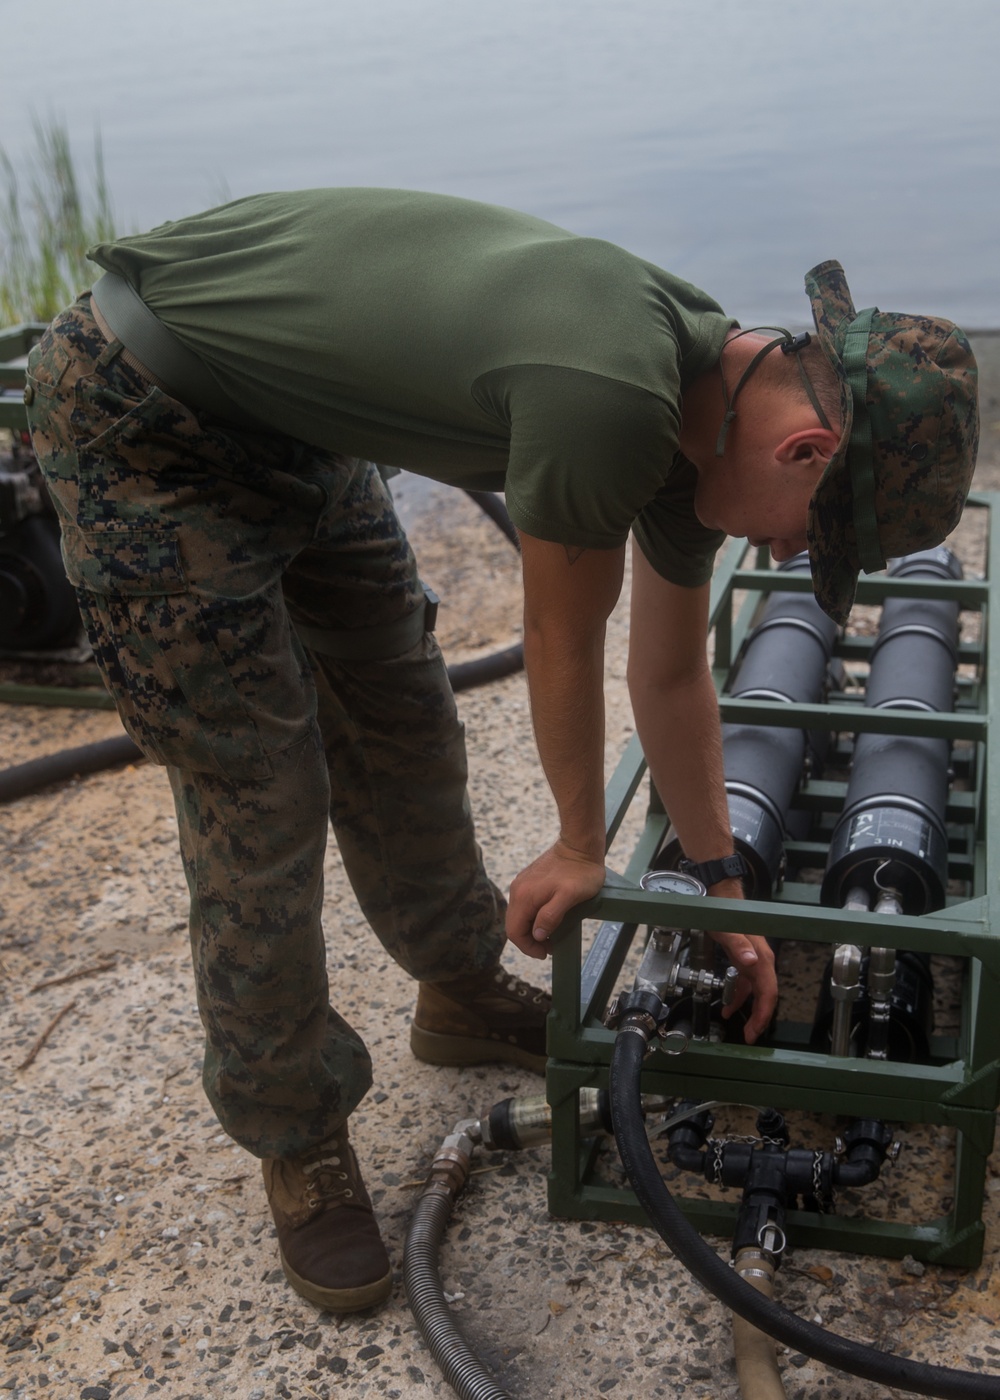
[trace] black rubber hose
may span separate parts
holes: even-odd
[[[466,495],[477,504],[480,508],[501,530],[520,553],[520,542],[518,534],[503,501],[497,493],[486,491],[464,488]]]
[[[523,647],[520,643],[490,655],[471,661],[448,666],[448,673],[452,688],[456,692],[491,682],[523,670]],[[491,520],[496,524],[520,553],[520,543],[517,531],[500,496],[493,492],[465,489],[465,494],[478,505]]]
[[[675,1203],[661,1177],[646,1135],[640,1101],[640,1076],[647,1043],[642,1033],[624,1028],[616,1038],[609,1078],[612,1117],[616,1141],[625,1172],[640,1202],[656,1230],[695,1279],[726,1306],[764,1332],[796,1350],[842,1371],[902,1390],[947,1400],[999,1400],[1000,1376],[979,1374],[929,1365],[885,1353],[808,1323],[750,1287],[706,1244]]]
[[[448,1383],[462,1400],[512,1400],[508,1392],[500,1387],[469,1347],[453,1319],[445,1298],[438,1265],[438,1252],[452,1209],[452,1197],[442,1191],[429,1191],[421,1196],[414,1211],[405,1244],[404,1277],[407,1298],[421,1334]]]
[[[62,751],[10,767],[0,772],[0,803],[13,801],[36,792],[47,786],[123,764],[136,762],[144,758],[142,752],[127,735],[123,734],[106,740]]]
[[[144,755],[126,734],[108,740],[67,750],[0,771],[0,803],[13,801],[57,783],[142,759]],[[483,685],[523,670],[523,646],[519,643],[486,656],[446,667],[452,690],[457,692]],[[516,530],[500,497],[492,492],[467,490],[466,494],[495,522],[519,551],[520,545]]]
[[[482,685],[523,670],[523,645],[519,643],[510,647],[477,659],[447,666],[447,670],[452,689],[456,692]]]
[[[144,755],[128,736],[124,735],[62,751],[0,770],[0,804],[14,801],[58,783],[143,759]],[[453,691],[457,692],[489,683],[523,669],[523,648],[520,643],[503,650],[471,661],[451,665],[447,669]]]

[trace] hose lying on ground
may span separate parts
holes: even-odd
[[[453,1319],[446,1300],[438,1266],[438,1251],[456,1198],[467,1179],[473,1146],[473,1140],[457,1128],[439,1148],[412,1217],[405,1244],[404,1276],[407,1298],[421,1333],[448,1384],[462,1400],[512,1400],[508,1392],[499,1386],[470,1348]]]
[[[519,643],[510,647],[474,660],[448,665],[447,670],[452,689],[456,692],[482,685],[515,673],[523,669],[523,646]]]
[[[448,673],[452,688],[456,692],[502,678],[523,669],[523,646],[518,644],[473,661],[448,666]],[[520,543],[517,531],[500,496],[492,492],[466,489],[465,492],[501,530],[520,553]]]
[[[647,1046],[646,1034],[627,1019],[616,1039],[610,1071],[611,1112],[616,1142],[626,1175],[653,1226],[693,1277],[730,1309],[781,1342],[832,1367],[898,1389],[948,1400],[996,1400],[1000,1393],[1000,1377],[928,1365],[877,1350],[807,1322],[749,1287],[700,1237],[671,1196],[662,1179],[645,1132],[640,1095],[641,1069]]]
[[[0,803],[10,802],[34,793],[52,785],[128,763],[134,763],[144,759],[143,753],[126,734],[57,752],[0,771]],[[453,664],[447,668],[453,691],[457,692],[487,684],[523,669],[523,647],[517,644],[498,652],[466,662]]]
[[[127,763],[137,762],[145,756],[126,734],[111,739],[62,751],[0,771],[0,803],[14,801],[51,785]],[[523,670],[523,646],[519,643],[494,653],[469,661],[450,665],[447,669],[453,691],[457,692],[483,685]],[[469,495],[519,548],[517,533],[499,496],[491,492],[467,491]]]
[[[9,802],[31,794],[47,786],[123,764],[138,762],[144,758],[143,753],[125,733],[105,740],[47,755],[0,771],[0,802]]]
[[[501,530],[520,553],[520,542],[518,533],[500,496],[493,492],[463,488],[466,495],[476,503],[480,508]]]

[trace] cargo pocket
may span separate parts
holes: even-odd
[[[74,386],[75,403],[73,421],[77,450],[80,455],[81,472],[85,469],[87,453],[100,460],[102,452],[111,446],[147,436],[161,404],[172,403],[160,389],[144,380],[136,372],[116,364],[110,367],[106,380],[94,374],[80,378]]]
[[[184,769],[258,781],[270,778],[273,770],[258,731],[234,683],[212,629],[197,598],[189,591],[175,538],[163,531],[116,528],[91,531],[68,525],[63,537],[63,554],[68,577],[75,587],[98,665],[115,700],[125,728],[144,753],[155,761]]]
[[[72,358],[67,349],[52,338],[44,338],[29,351],[26,374],[26,403],[30,404],[35,396],[52,397],[56,394],[60,382]]]
[[[65,402],[66,392],[61,385],[73,357],[48,333],[30,352],[25,379],[24,402],[34,450],[46,479],[58,481],[73,456]]]

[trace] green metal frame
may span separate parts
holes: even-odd
[[[963,680],[954,714],[870,710],[843,697],[828,706],[733,700],[722,692],[764,593],[809,588],[808,575],[791,576],[769,569],[764,552],[747,568],[749,545],[733,540],[716,570],[710,615],[715,642],[714,672],[723,720],[852,733],[869,731],[941,736],[963,742],[969,788],[948,798],[949,875],[968,891],[932,915],[893,918],[893,946],[964,959],[960,1033],[934,1039],[927,1064],[834,1057],[808,1049],[809,1025],[780,1022],[767,1045],[693,1044],[679,1057],[653,1051],[643,1072],[643,1092],[885,1120],[893,1125],[938,1124],[956,1129],[952,1206],[945,1216],[917,1223],[790,1211],[787,1225],[790,1242],[970,1267],[980,1263],[983,1247],[982,1206],[1000,1089],[1000,932],[994,932],[1000,858],[987,839],[1000,820],[1000,747],[989,744],[989,672],[1000,656],[1000,608],[988,578],[957,581],[894,580],[880,576],[859,580],[858,602],[875,604],[890,595],[946,597],[981,615],[981,636],[960,646],[960,664],[975,671]],[[576,1112],[579,1089],[606,1086],[615,1035],[601,1023],[637,927],[648,925],[730,931],[817,943],[879,945],[885,941],[885,917],[820,907],[816,885],[787,883],[772,902],[705,899],[645,892],[636,887],[664,837],[669,820],[652,788],[645,825],[623,876],[567,918],[554,943],[547,1093],[552,1108],[553,1149],[548,1208],[557,1216],[642,1222],[644,1215],[632,1191],[600,1177],[596,1142],[581,1139]],[[609,847],[646,770],[641,747],[632,739],[606,792]],[[739,1203],[678,1197],[678,1202],[699,1230],[731,1235]],[[798,798],[803,806],[834,815],[843,803],[845,783],[809,781]],[[987,514],[987,560],[1000,557],[1000,495],[974,494],[968,507]],[[838,648],[842,658],[864,660],[872,639],[845,638]],[[584,959],[582,920],[603,920]],[[803,843],[816,865],[825,862],[825,845]]]
[[[27,427],[23,396],[28,353],[47,328],[44,322],[31,322],[0,329],[0,429],[20,435]],[[95,666],[77,670],[75,686],[29,684],[12,681],[0,683],[0,703],[55,706],[77,708],[114,709],[114,702],[104,687]]]
[[[28,354],[46,328],[45,323],[23,323],[0,330],[0,428],[20,433],[27,425],[24,410],[23,395]]]

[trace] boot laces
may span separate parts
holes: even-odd
[[[306,1181],[306,1203],[310,1210],[336,1202],[350,1200],[355,1194],[353,1188],[347,1184],[351,1179],[350,1172],[342,1169],[348,1162],[346,1147],[339,1143],[333,1143],[331,1150],[316,1160],[302,1165]]]
[[[495,973],[494,980],[499,987],[526,1002],[530,1001],[534,1005],[539,1005],[544,1003],[548,995],[544,990],[538,989],[509,972],[504,967],[498,967]]]

